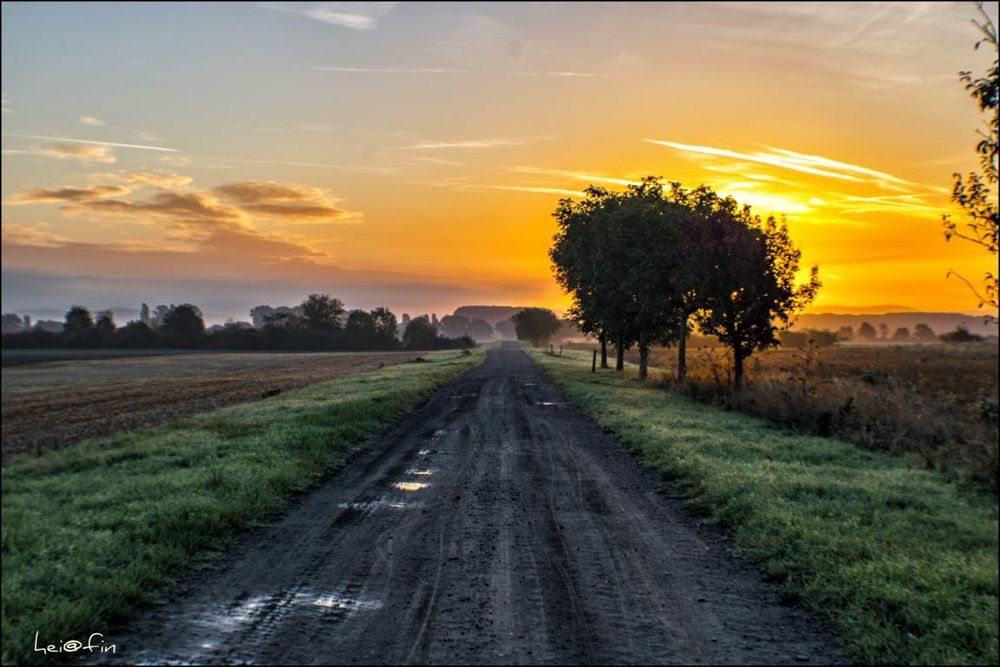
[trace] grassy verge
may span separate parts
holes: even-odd
[[[934,472],[908,467],[902,459],[828,438],[794,435],[777,431],[763,420],[695,403],[687,398],[637,382],[633,370],[622,377],[606,370],[591,375],[589,360],[554,357],[535,351],[532,355],[573,404],[615,433],[620,443],[646,464],[657,468],[681,487],[692,508],[725,526],[744,556],[783,584],[788,598],[801,600],[834,623],[855,659],[865,663],[944,664],[996,664],[998,655],[998,516],[996,499],[967,489]]]
[[[133,614],[139,607],[155,601],[177,574],[224,544],[226,540],[283,507],[291,494],[300,491],[336,467],[368,439],[382,431],[435,388],[482,360],[482,350],[466,355],[452,350],[424,355],[428,363],[408,363],[311,386],[259,402],[220,409],[157,427],[86,442],[62,450],[13,458],[3,465],[2,582],[3,663],[35,662],[43,654],[32,651],[36,629],[43,644],[86,638],[90,632],[104,632]]]

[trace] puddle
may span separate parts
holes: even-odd
[[[523,383],[522,386],[525,387],[533,387],[538,386],[534,383],[530,382],[526,383]]]
[[[433,433],[432,437],[433,439],[437,439],[442,437],[447,434],[447,430],[437,430]]]
[[[371,501],[364,501],[348,503],[339,503],[338,507],[342,509],[348,509],[364,511],[370,511],[382,508],[395,509],[409,509],[418,506],[415,503],[403,501],[397,501],[385,499],[378,499]]]
[[[543,402],[539,402],[536,404],[542,407],[554,407],[560,404],[554,402],[542,401]]]
[[[427,449],[422,449],[417,452],[417,455],[423,457],[428,456],[433,453],[435,452],[435,450]]]
[[[408,492],[412,492],[421,490],[429,486],[429,483],[415,482],[395,482],[394,487],[400,490]]]
[[[357,611],[370,611],[379,609],[382,605],[381,601],[369,598],[356,598],[335,594],[326,594],[315,597],[312,602],[312,605],[326,610],[330,610],[346,612]]]
[[[418,476],[430,476],[435,473],[435,469],[410,469],[405,472],[408,474]]]

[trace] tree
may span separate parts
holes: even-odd
[[[438,348],[438,335],[436,330],[426,316],[420,316],[410,320],[406,327],[403,337],[403,345],[408,349],[418,349],[425,350]]]
[[[398,345],[397,333],[398,325],[395,315],[386,307],[379,307],[370,312],[374,325],[374,336],[379,348],[390,349]]]
[[[459,337],[467,334],[471,323],[468,318],[458,315],[447,315],[442,317],[439,323],[439,331],[444,335],[450,337]]]
[[[74,305],[66,312],[65,319],[64,330],[67,332],[81,332],[94,328],[94,320],[89,310],[83,306]]]
[[[515,314],[512,318],[518,340],[526,340],[537,346],[541,346],[547,343],[552,336],[560,329],[560,321],[551,310],[543,308],[527,308]]]
[[[374,342],[376,329],[374,319],[370,313],[362,310],[352,310],[348,315],[344,330],[344,335],[348,346],[354,349],[363,349],[372,347]]]
[[[914,336],[917,340],[924,341],[932,341],[936,339],[936,336],[933,330],[926,324],[922,323],[918,323],[914,330]]]
[[[494,329],[498,337],[502,340],[512,340],[516,339],[516,330],[512,321],[508,320],[500,320],[495,324]]]
[[[703,333],[714,335],[733,351],[734,385],[739,388],[743,385],[744,362],[754,351],[778,344],[775,331],[791,325],[797,312],[813,299],[821,284],[818,278],[818,267],[813,266],[807,283],[796,286],[795,279],[801,254],[793,245],[785,223],[770,217],[764,222],[752,214],[748,205],[738,212],[728,207],[716,211],[710,224],[712,238],[705,251],[710,259],[711,271],[707,274],[700,303],[703,309],[697,313],[696,320]]]
[[[867,341],[871,341],[875,340],[877,333],[874,327],[869,322],[862,322],[858,330],[858,336]]]
[[[30,327],[16,314],[12,313],[2,314],[2,334],[12,334],[21,332],[26,330]]]
[[[139,321],[148,327],[151,321],[150,314],[150,310],[148,305],[144,302],[140,306]]]
[[[127,348],[148,348],[155,346],[156,334],[146,323],[139,321],[129,321],[120,331],[118,337],[118,345]]]
[[[467,332],[468,336],[477,341],[490,341],[494,339],[494,329],[486,320],[479,318],[471,319]],[[443,323],[444,318],[441,319]]]
[[[154,329],[158,328],[162,323],[162,321],[167,312],[174,306],[169,307],[165,305],[157,305],[150,317],[149,326]]]
[[[906,327],[899,327],[894,333],[891,340],[900,341],[907,341],[911,339],[910,330]]]
[[[883,340],[887,338],[891,327],[884,323],[880,323],[878,326],[879,338]]]
[[[205,327],[202,313],[198,307],[191,304],[181,304],[170,308],[164,315],[159,328],[165,337],[168,343],[175,347],[195,347],[205,333]]]
[[[342,326],[340,319],[345,312],[344,304],[339,298],[334,298],[327,294],[310,294],[301,306],[304,320],[307,327],[312,330],[336,332],[341,330]]]
[[[993,46],[994,61],[984,77],[973,77],[971,71],[960,71],[960,79],[975,100],[980,111],[991,114],[984,131],[979,130],[980,140],[976,146],[981,173],[970,172],[965,177],[960,173],[953,173],[954,182],[951,200],[962,208],[965,218],[961,227],[946,214],[943,218],[945,240],[959,238],[983,247],[991,255],[998,256],[998,224],[1000,220],[995,189],[998,182],[998,153],[1000,149],[1000,139],[998,127],[1000,123],[1000,63],[997,28],[983,7],[983,2],[976,2],[982,22],[971,21],[984,36],[975,43],[974,49],[985,43]],[[966,283],[979,299],[979,307],[989,306],[994,310],[998,308],[998,274],[990,271],[985,274],[981,293],[970,281],[953,270],[949,270],[949,276],[954,274]]]
[[[98,312],[97,320],[95,326],[103,335],[113,334],[116,329],[113,312],[108,310]]]
[[[849,341],[854,338],[854,329],[850,325],[846,325],[839,328],[837,332],[838,339]]]
[[[982,341],[983,337],[969,332],[966,328],[960,325],[954,331],[944,334],[939,338],[946,343],[965,343]]]

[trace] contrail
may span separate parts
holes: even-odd
[[[45,140],[48,141],[57,141],[115,147],[140,149],[170,152],[182,152],[178,149],[145,145],[130,144],[102,141],[84,140],[72,138],[35,135],[29,135],[10,133],[5,133],[1,136],[7,137],[26,138]]]

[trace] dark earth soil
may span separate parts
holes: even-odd
[[[524,353],[511,346],[489,353],[484,363],[445,387],[331,479],[304,497],[279,521],[244,538],[214,564],[183,581],[173,600],[145,613],[121,633],[105,638],[117,645],[116,659],[134,663],[599,663],[725,664],[829,663],[845,661],[835,637],[815,615],[779,600],[779,588],[734,556],[722,533],[687,516],[679,500],[660,493],[659,476],[640,467],[592,422],[570,407]]]

